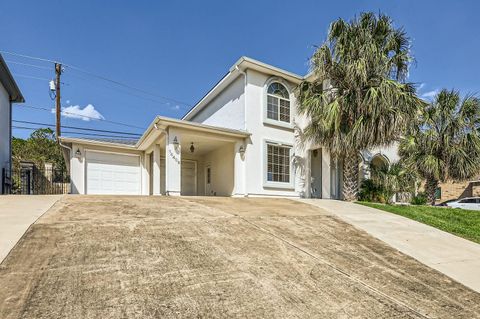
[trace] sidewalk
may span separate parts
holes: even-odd
[[[341,201],[312,199],[297,199],[300,201],[314,205],[321,208],[390,245],[400,251],[441,272],[472,289],[480,293],[480,245],[435,228],[404,217],[361,205]]]
[[[23,235],[31,224],[33,223],[62,197],[62,195],[0,195],[0,264]]]

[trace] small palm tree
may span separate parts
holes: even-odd
[[[371,180],[382,189],[386,198],[385,199],[390,202],[395,194],[400,193],[413,193],[415,189],[417,177],[415,172],[405,167],[402,162],[397,162],[390,165],[386,164],[379,167],[372,167],[371,176]]]
[[[327,148],[334,157],[343,159],[343,199],[351,201],[357,198],[358,189],[359,155],[362,150],[379,146],[386,146],[398,139],[416,114],[423,101],[416,96],[415,87],[409,83],[405,83],[411,58],[409,41],[403,29],[395,29],[390,18],[381,14],[363,13],[358,17],[349,22],[339,19],[331,24],[326,42],[316,50],[311,59],[311,69],[314,76],[314,81],[304,81],[298,88],[299,112],[311,120],[304,131],[306,138]]]
[[[458,91],[449,91],[444,89],[434,98],[433,102],[425,107],[411,131],[400,143],[400,154],[404,161],[410,169],[416,170],[425,181],[425,191],[429,202],[433,205],[435,204],[435,194],[439,181],[444,182],[448,180],[459,181],[469,179],[480,172],[480,100],[474,96],[468,96],[462,99]]]

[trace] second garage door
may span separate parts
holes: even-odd
[[[109,194],[132,195],[139,195],[141,192],[141,179],[140,156],[123,154],[96,152],[94,151],[86,151],[86,194]]]

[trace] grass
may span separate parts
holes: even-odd
[[[367,202],[358,202],[358,204],[378,209],[406,217],[442,230],[475,242],[480,244],[480,211],[466,210],[439,207],[425,206],[417,206],[391,205]]]

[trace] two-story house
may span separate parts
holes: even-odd
[[[120,141],[100,139],[61,138],[62,145],[70,151],[70,165],[72,193],[87,194],[196,195],[239,196],[274,196],[339,198],[341,193],[341,165],[331,159],[328,150],[318,145],[311,145],[302,142],[300,131],[307,121],[296,113],[296,103],[293,91],[304,77],[243,56],[234,64],[223,78],[180,120],[157,116],[138,141]],[[377,161],[381,163],[396,160],[396,148],[363,151],[364,164]]]
[[[19,89],[2,56],[0,54],[0,172],[2,179],[0,183],[0,194],[4,194],[11,183],[10,177],[11,173],[11,162],[12,150],[11,146],[12,134],[12,103],[21,103],[25,101]]]

